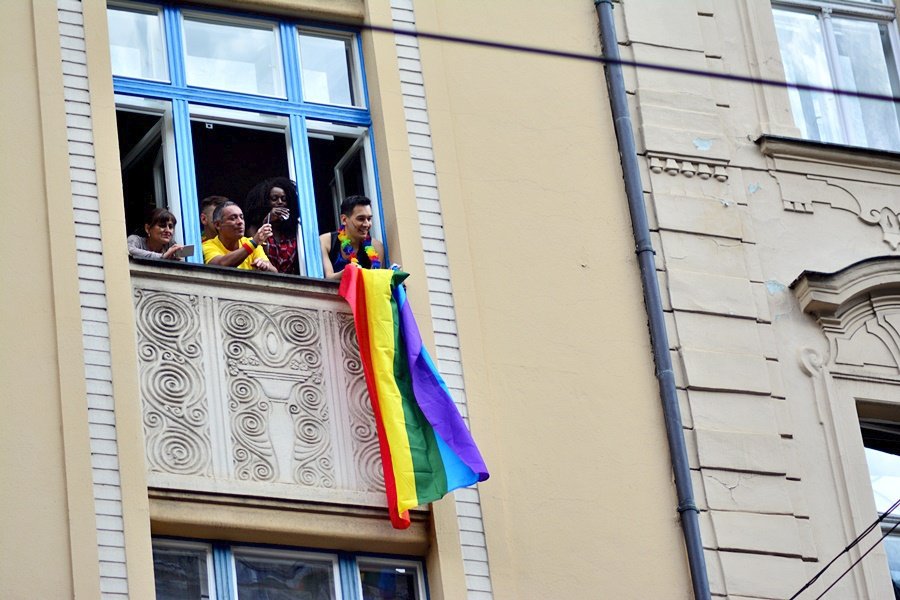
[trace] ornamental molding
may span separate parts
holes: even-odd
[[[805,272],[791,285],[803,311],[816,317],[828,342],[827,357],[808,349],[801,353],[801,364],[805,372],[811,376],[825,368],[832,374],[847,379],[900,383],[900,259],[889,257],[863,261],[833,274]]]
[[[137,326],[140,385],[149,484],[168,489],[382,506],[384,485],[377,435],[349,307],[330,287],[285,286],[283,278],[268,278],[187,268],[175,270],[133,264],[132,275]]]
[[[857,181],[818,175],[771,171],[770,173],[778,182],[781,192],[783,207],[785,211],[813,214],[815,205],[848,212],[857,216],[862,223],[881,229],[883,241],[894,251],[900,250],[900,210],[897,206],[897,197],[900,187],[894,185],[864,181]]]
[[[650,171],[657,174],[664,172],[671,176],[681,175],[687,178],[697,178],[703,180],[714,179],[720,182],[728,181],[727,161],[713,160],[703,157],[689,157],[674,155],[670,155],[647,152],[647,158]]]

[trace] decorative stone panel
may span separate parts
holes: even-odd
[[[149,483],[152,487],[382,506],[384,485],[375,427],[364,380],[352,317],[332,283],[178,264],[176,268],[142,264],[133,266],[132,276],[136,314],[141,395]]]

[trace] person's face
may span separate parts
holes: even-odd
[[[274,187],[269,190],[268,198],[269,204],[271,208],[287,208],[287,200],[285,192],[281,187]]]
[[[363,206],[359,205],[354,207],[351,215],[341,215],[341,221],[350,237],[357,241],[361,241],[369,235],[372,224],[372,211],[371,206]]]
[[[243,213],[240,207],[236,205],[226,206],[222,213],[220,220],[215,223],[218,229],[219,237],[223,240],[233,240],[238,239],[244,235],[245,226]]]
[[[172,239],[174,232],[174,223],[170,220],[163,223],[156,223],[152,225],[145,225],[145,230],[147,234],[149,245],[156,247],[161,247],[167,245]]]

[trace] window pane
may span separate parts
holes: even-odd
[[[775,9],[773,13],[787,82],[834,88],[828,65],[820,23],[816,15]],[[794,119],[804,138],[826,142],[843,143],[835,96],[831,94],[790,89],[789,96]]]
[[[168,81],[164,39],[159,14],[155,12],[147,13],[112,8],[108,9],[108,20],[112,69],[113,75],[162,81]]]
[[[268,96],[284,97],[284,87],[280,56],[280,48],[275,29],[271,27],[255,27],[189,19],[184,20],[184,29],[186,64],[186,80],[189,85]]]
[[[238,600],[335,600],[336,595],[333,574],[333,564],[329,561],[317,561],[286,556],[262,556],[235,551],[234,555],[237,584]]]
[[[900,497],[900,456],[871,448],[866,446],[865,451],[877,512],[882,513],[889,509]],[[900,510],[896,513],[900,517]]]
[[[386,566],[370,566],[368,567],[360,567],[360,575],[362,587],[363,600],[419,600],[417,581],[417,573],[415,569]]]
[[[352,83],[349,40],[311,35],[301,33],[299,39],[303,94],[305,101],[330,104],[355,105]]]
[[[838,68],[842,77],[842,85],[853,90],[890,96],[897,93],[898,87],[893,54],[886,24],[873,22],[840,18],[833,18],[833,26],[838,52]],[[878,149],[900,150],[900,130],[896,106],[892,102],[844,97],[843,103],[849,136],[849,143]]]
[[[210,598],[208,586],[209,576],[207,564],[207,555],[204,549],[188,549],[161,547],[154,544],[153,553],[156,596],[156,600],[182,600],[205,599]]]

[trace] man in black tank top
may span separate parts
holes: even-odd
[[[320,245],[323,261],[323,268],[326,279],[340,280],[346,267],[352,265],[364,268],[379,268],[383,267],[384,251],[382,243],[371,237],[372,217],[371,201],[366,196],[349,196],[341,203],[341,230],[320,235]]]

